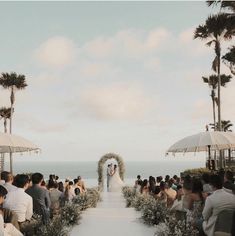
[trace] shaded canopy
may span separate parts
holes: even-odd
[[[26,152],[36,150],[34,151],[39,150],[39,149],[40,148],[30,141],[20,136],[3,133],[0,132],[0,153],[8,153],[13,152],[11,153],[20,152]]]
[[[235,136],[233,132],[223,132],[215,131],[211,132],[207,131],[208,132],[203,132],[190,136],[184,138],[180,140],[171,146],[167,151],[168,152],[176,153],[179,152],[192,152],[207,151],[210,146],[210,150],[219,150],[230,149],[235,148]]]

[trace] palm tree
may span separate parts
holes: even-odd
[[[218,80],[218,118],[219,130],[221,130],[221,96],[220,92],[221,86],[221,77],[220,73],[221,61],[221,43],[222,39],[226,40],[231,39],[232,35],[230,30],[229,30],[227,26],[228,24],[228,18],[226,13],[219,13],[221,14],[217,14],[209,16],[206,21],[204,25],[199,25],[196,29],[194,33],[194,39],[198,38],[202,40],[210,40],[205,44],[208,46],[214,45],[215,54],[216,54],[215,58],[213,61],[212,65],[212,69],[216,72],[217,72]]]
[[[228,50],[230,51],[226,53],[222,58],[224,63],[229,67],[232,74],[235,75],[235,46],[233,46]]]
[[[11,94],[10,97],[11,106],[10,125],[10,133],[12,133],[12,122],[13,108],[15,101],[15,91],[24,89],[27,85],[25,81],[25,76],[20,74],[19,75],[14,72],[10,72],[12,73],[2,73],[0,77],[0,84],[3,88],[8,89],[10,89]],[[10,170],[12,174],[12,153],[10,153]]]
[[[0,119],[3,119],[4,121],[4,132],[7,133],[7,119],[10,119],[11,113],[11,108],[2,107],[1,109],[0,107]]]
[[[233,125],[230,120],[222,120],[221,123],[222,127],[222,131],[227,132],[232,132],[232,130],[230,129]],[[214,124],[210,124],[211,128],[215,130],[218,128],[218,124],[217,122],[215,127]]]
[[[3,119],[4,121],[4,132],[7,133],[7,119],[10,119],[11,112],[11,108],[2,107],[1,109],[0,107],[0,119]],[[2,172],[4,169],[5,158],[3,153],[1,153],[1,165],[0,167]]]
[[[210,1],[206,1],[208,6],[218,6],[216,5],[220,4],[220,8],[223,9],[227,9],[233,12],[235,12],[235,1],[216,0],[212,1],[208,0]]]
[[[214,74],[207,77],[202,77],[203,81],[203,82],[208,84],[209,88],[211,88],[211,95],[210,95],[212,99],[213,111],[213,124],[216,124],[215,106],[216,102],[216,95],[215,91],[217,87],[218,83],[218,76]],[[232,77],[230,75],[228,76],[224,74],[222,74],[221,77],[221,86],[226,86],[226,83],[230,82]]]

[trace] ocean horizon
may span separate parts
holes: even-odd
[[[13,163],[13,174],[28,173],[41,172],[44,176],[45,179],[48,179],[49,175],[52,174],[58,175],[61,180],[68,178],[72,180],[73,179],[80,175],[86,181],[88,186],[96,186],[98,177],[97,170],[97,166],[98,162],[92,161],[57,161],[59,162],[51,161],[17,161]],[[183,171],[187,169],[204,167],[205,163],[201,160],[186,160],[173,159],[169,160],[144,161],[129,161],[125,162],[125,169],[126,169],[124,178],[127,184],[131,184],[139,173],[143,178],[147,178],[151,175],[156,177],[161,175],[164,176],[168,174],[172,177],[174,174],[179,175]],[[9,170],[9,164],[7,161],[5,164],[5,170]],[[105,172],[107,163],[112,162],[116,162],[112,160],[113,161],[107,161],[103,168]]]

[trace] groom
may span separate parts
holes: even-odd
[[[107,171],[107,190],[109,190],[109,185],[110,179],[112,175],[113,169],[112,163],[110,164],[108,164]]]

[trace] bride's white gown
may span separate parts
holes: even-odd
[[[109,192],[121,192],[123,185],[124,187],[124,183],[121,179],[119,175],[119,173],[117,169],[114,174],[110,179],[109,186]]]

